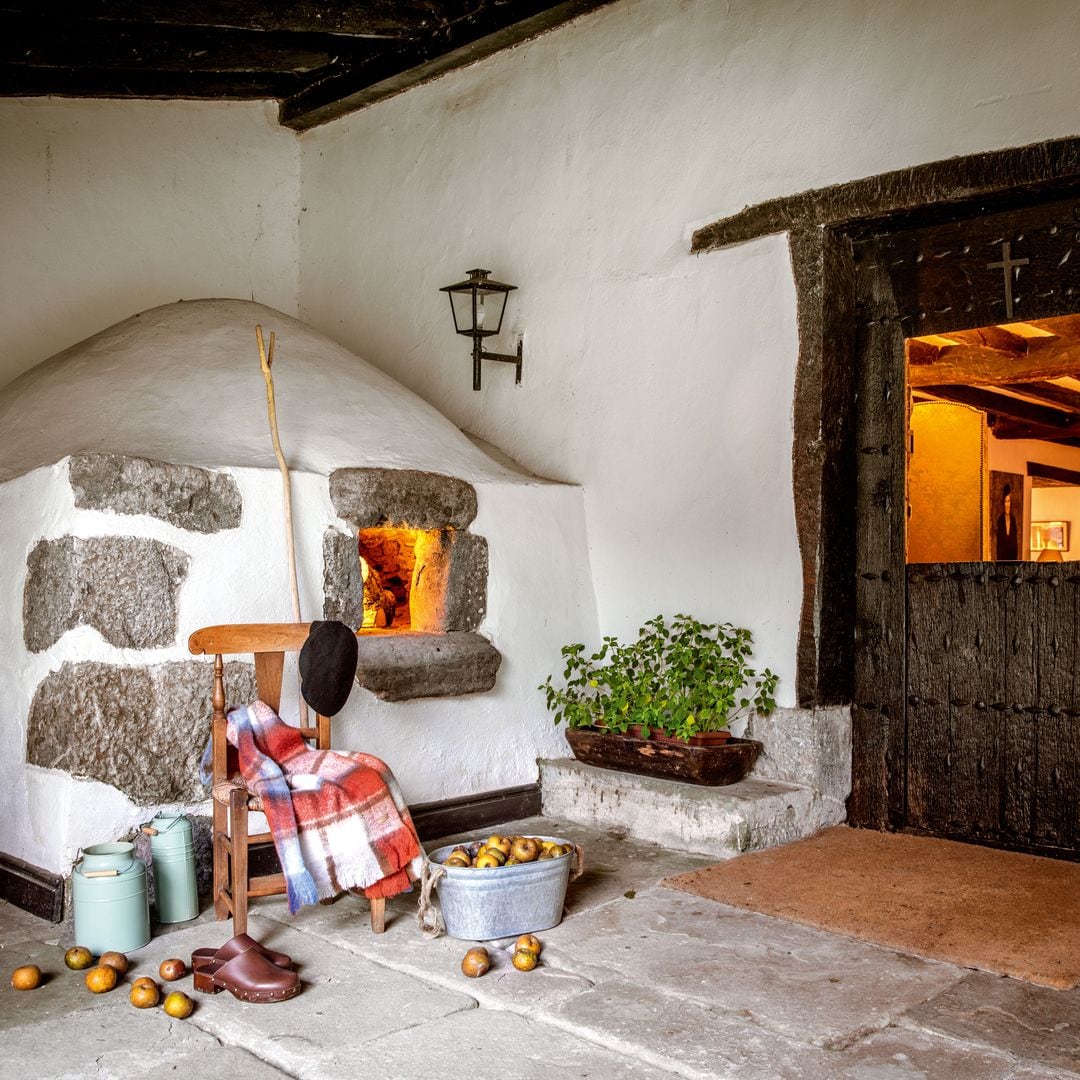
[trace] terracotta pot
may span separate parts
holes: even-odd
[[[567,738],[575,756],[580,761],[603,768],[637,773],[708,786],[729,785],[744,779],[754,765],[762,747],[760,742],[732,737],[713,745],[693,745],[677,740],[644,739],[628,734],[620,734],[593,728],[580,728],[567,730]]]

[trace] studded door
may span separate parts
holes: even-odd
[[[1080,200],[1054,201],[969,216],[926,227],[853,238],[857,297],[856,643],[853,715],[853,790],[848,812],[851,823],[881,829],[904,829],[1071,858],[1080,858],[1080,564],[990,563],[906,564],[904,545],[906,430],[905,338],[1080,312]]]

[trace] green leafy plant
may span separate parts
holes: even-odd
[[[677,614],[668,623],[661,614],[643,624],[635,641],[623,643],[613,636],[604,637],[601,647],[589,656],[583,643],[570,643],[560,650],[564,661],[563,684],[556,687],[550,674],[540,688],[556,723],[565,722],[572,728],[599,727],[624,734],[631,725],[640,725],[646,739],[653,730],[685,740],[696,733],[725,730],[734,719],[753,710],[766,715],[775,708],[774,696],[778,677],[766,667],[759,671],[751,666],[753,647],[751,631],[725,623],[703,623],[687,615]]]

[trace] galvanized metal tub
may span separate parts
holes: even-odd
[[[479,845],[475,843],[463,845],[455,844],[443,846],[427,854],[428,872],[437,874],[436,888],[446,931],[451,937],[480,941],[538,932],[556,926],[561,921],[574,854],[569,853],[558,858],[495,868],[473,868],[449,867],[442,865],[453,849],[462,846],[474,851]],[[557,837],[545,836],[540,838],[562,844],[571,843]]]

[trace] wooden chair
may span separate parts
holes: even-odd
[[[226,700],[223,657],[253,654],[258,697],[279,713],[285,653],[299,652],[307,638],[311,624],[278,624],[236,624],[207,627],[194,632],[189,639],[189,651],[196,655],[214,655],[212,709],[213,843],[213,889],[215,913],[220,921],[232,915],[234,935],[246,933],[249,898],[286,893],[284,874],[249,877],[249,846],[273,841],[270,833],[249,834],[248,811],[261,811],[261,801],[249,791],[239,773],[235,749],[228,745],[226,734]],[[330,749],[330,719],[316,713],[314,726],[298,728],[301,734],[319,749]],[[381,933],[385,930],[385,898],[370,899],[372,932]]]

